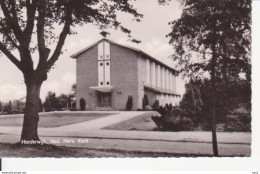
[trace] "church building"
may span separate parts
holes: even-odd
[[[176,79],[178,72],[169,66],[154,58],[141,50],[120,44],[114,42],[105,38],[72,55],[71,58],[76,58],[76,87],[77,109],[80,109],[80,99],[84,98],[86,106],[86,110],[126,110],[126,107],[128,96],[132,96],[133,105],[132,110],[142,109],[144,96],[147,95],[149,105],[152,106],[157,99],[160,105],[165,105],[166,103],[174,105],[179,104],[180,96],[176,91]]]

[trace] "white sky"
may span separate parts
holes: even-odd
[[[132,36],[142,41],[140,44],[135,44],[128,41],[127,35],[119,31],[108,31],[112,34],[107,37],[111,40],[140,49],[154,57],[170,65],[175,65],[168,57],[172,54],[173,50],[172,47],[168,44],[169,38],[164,37],[169,33],[171,29],[167,22],[169,22],[180,17],[181,13],[180,4],[176,1],[173,0],[170,4],[166,6],[158,5],[158,0],[138,0],[133,3],[135,8],[137,8],[138,12],[144,15],[142,21],[138,23],[133,21],[131,16],[121,14],[119,18],[125,26],[132,30]],[[93,43],[102,38],[100,31],[95,26],[87,25],[88,26],[78,27],[74,29],[77,33],[76,35],[68,36],[63,48],[63,50],[66,50],[56,63],[55,68],[50,71],[47,81],[44,82],[41,89],[41,97],[44,101],[47,91],[54,91],[57,95],[70,92],[72,84],[76,82],[76,63],[75,59],[71,59],[70,55]],[[0,101],[5,101],[17,99],[25,96],[26,92],[22,74],[5,56],[1,55],[0,62]],[[177,87],[179,93],[184,93],[184,82],[179,79]]]

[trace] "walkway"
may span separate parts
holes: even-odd
[[[99,149],[116,149],[128,151],[159,152],[185,154],[191,154],[208,155],[212,154],[211,132],[169,132],[147,131],[132,131],[110,130],[100,129],[141,115],[146,112],[120,112],[113,115],[97,119],[54,128],[40,128],[38,129],[40,137],[48,142],[53,139],[59,139],[61,143],[57,144],[58,145]],[[236,155],[234,156],[243,155],[250,156],[251,151],[250,147],[251,141],[251,133],[239,132],[231,133],[233,132],[218,132],[217,135],[219,146],[220,155]],[[0,142],[16,142],[20,140],[21,128],[15,127],[0,126],[0,137]],[[78,140],[86,137],[89,143],[77,143]],[[63,143],[64,138],[75,141],[76,143]]]
[[[83,132],[89,130],[89,129],[91,130],[100,129],[120,122],[125,121],[143,114],[146,112],[139,112],[135,111],[129,112],[124,112],[122,111],[118,113],[111,116],[104,117],[92,120],[79,123],[72,124],[60,127],[62,131],[63,130],[70,130]]]

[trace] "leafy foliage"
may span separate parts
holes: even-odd
[[[85,110],[86,104],[85,99],[84,98],[80,98],[80,110],[83,110],[81,111]]]
[[[109,1],[97,0],[14,0],[0,0],[0,50],[23,74],[25,83],[27,90],[24,119],[21,140],[39,140],[37,129],[38,125],[39,117],[37,109],[40,105],[38,100],[42,83],[47,79],[47,74],[51,69],[62,53],[63,46],[68,35],[75,34],[74,27],[88,24],[92,24],[98,26],[102,30],[109,28],[119,29],[128,36],[130,40],[138,41],[132,38],[131,31],[122,24],[118,18],[118,13],[124,13],[129,14],[133,17],[135,21],[139,22],[142,17],[130,3],[130,0],[111,0]],[[35,61],[34,57],[38,58],[38,61]],[[53,46],[53,50],[50,49]]]
[[[130,39],[135,40],[131,36],[131,31],[125,27],[123,25],[117,18],[117,13],[119,12],[131,14],[134,18],[135,21],[140,21],[141,16],[128,1],[130,0],[117,1],[85,0],[55,0],[57,1],[49,0],[44,1],[32,0],[2,0],[0,3],[1,12],[0,10],[0,50],[25,74],[36,74],[41,79],[46,80],[46,74],[51,68],[62,52],[62,47],[68,34],[75,34],[73,27],[91,23],[92,24],[98,26],[100,29],[111,28],[119,29],[128,35]],[[36,69],[34,71],[32,53],[38,49],[40,60]],[[51,55],[48,46],[53,44],[57,42],[55,50],[54,49]],[[20,58],[16,57],[11,53],[17,51],[20,53]],[[35,33],[37,37],[37,42],[31,39]],[[61,29],[60,35],[56,35],[58,28]],[[30,80],[29,78],[24,80]]]
[[[251,69],[250,62],[251,40],[251,0],[226,0],[222,1],[202,0],[184,0],[183,3],[184,4],[183,13],[180,19],[170,23],[172,27],[172,32],[167,35],[170,37],[170,42],[173,46],[176,54],[172,58],[178,62],[178,66],[181,65],[181,71],[187,75],[199,78],[208,78],[210,73],[204,73],[211,71],[212,62],[211,60],[213,51],[211,45],[215,45],[216,67],[216,75],[219,77],[228,78],[237,77],[238,74],[242,72],[247,74],[248,79],[250,79]]]
[[[227,117],[227,121],[225,125],[225,131],[233,131],[250,132],[251,130],[251,119],[250,114],[231,114],[233,115],[228,115]]]
[[[145,94],[143,98],[143,104],[142,102],[143,106],[143,109],[145,109],[145,107],[149,105],[149,102],[147,94]]]
[[[196,86],[192,80],[189,82],[190,83],[185,85],[186,89],[186,91],[181,102],[180,103],[180,107],[185,114],[186,115],[188,115],[201,114],[201,113],[203,102],[201,98],[200,90],[197,85]]]
[[[216,77],[221,78],[227,82],[231,79],[237,79],[241,73],[246,74],[247,80],[251,82],[251,65],[250,61],[251,43],[251,0],[224,0],[220,1],[208,0],[183,0],[183,12],[181,18],[170,23],[172,27],[172,31],[168,35],[170,38],[170,44],[172,44],[175,50],[175,53],[173,57],[180,69],[186,76],[201,79],[210,79],[210,88],[211,92],[210,103],[210,108],[212,123],[212,139],[214,156],[218,156],[216,129]]]
[[[45,101],[43,105],[46,111],[55,111],[59,110],[59,100],[56,96],[56,93],[54,92],[49,91],[47,94],[46,99],[45,97]]]
[[[3,110],[3,105],[1,101],[0,102],[0,112],[4,111]]]
[[[160,116],[153,116],[151,117],[157,126],[159,130],[168,131],[185,131],[194,130],[194,125],[191,119],[184,116],[182,112],[179,108],[173,107],[169,110],[170,108],[166,106],[164,107],[160,107],[157,111],[162,115]]]
[[[152,107],[153,110],[158,110],[160,106],[159,104],[159,100],[155,100],[155,101]]]
[[[247,131],[247,132],[251,131],[251,117],[250,110],[248,110],[247,106],[243,105],[240,104],[236,109],[232,110],[232,111],[227,117],[225,125],[225,130],[228,131]]]
[[[71,92],[68,94],[61,94],[58,96],[56,96],[56,93],[51,91],[48,92],[44,102],[43,105],[44,109],[47,111],[54,111],[61,110],[65,109],[76,110],[76,105],[75,96],[76,86],[74,83],[72,86],[72,92]]]
[[[217,118],[216,116],[217,123],[225,123],[228,115],[232,113],[234,109],[236,109],[240,104],[244,104],[247,110],[250,111],[251,109],[251,83],[246,80],[238,80],[227,83],[224,83],[220,78],[216,83],[216,96],[214,99],[216,103],[216,112]],[[183,97],[182,101],[180,103],[180,109],[183,111],[184,115],[192,119],[195,123],[200,124],[207,122],[209,123],[211,119],[210,116],[211,99],[210,80],[198,80],[196,81],[190,81],[186,86],[186,92]]]

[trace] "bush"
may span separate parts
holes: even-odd
[[[83,110],[81,111],[85,110],[85,107],[86,103],[84,99],[82,98],[80,98],[80,110]]]
[[[158,110],[160,108],[159,103],[159,102],[160,101],[156,100],[153,105],[152,108],[154,110]]]
[[[133,100],[132,96],[128,96],[127,105],[126,103],[126,108],[128,111],[132,110],[133,104]]]
[[[143,108],[144,110],[146,106],[149,105],[148,97],[147,94],[145,94],[143,100]]]
[[[157,126],[159,130],[168,131],[183,131],[194,130],[194,125],[191,119],[183,116],[181,110],[177,108],[174,109],[169,111],[170,110],[167,110],[169,106],[165,106],[165,108],[160,107],[158,111],[160,114],[161,112],[161,116],[153,116],[151,117]]]
[[[70,108],[69,111],[77,111],[77,109],[75,108]]]
[[[248,108],[247,104],[245,103],[241,103],[238,105],[239,106],[230,112],[232,113],[226,116],[225,131],[244,131],[246,132],[251,131],[251,108]]]
[[[250,114],[246,113],[235,113],[237,114],[233,114],[227,115],[225,127],[225,131],[237,131],[250,132],[251,130],[251,118]]]

